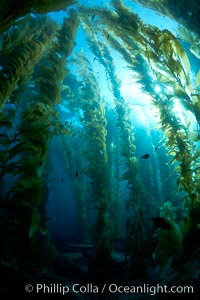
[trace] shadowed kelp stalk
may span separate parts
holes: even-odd
[[[51,0],[40,0],[42,1],[34,0],[21,0],[20,2],[17,0],[2,0],[0,4],[0,32],[7,30],[7,28],[14,24],[17,19],[31,13],[39,13],[41,14],[50,12],[55,11],[64,10],[69,6],[76,3],[76,1],[72,0],[57,0],[59,1]],[[25,23],[27,19],[27,18],[24,19]],[[23,22],[22,18],[21,22]]]
[[[51,47],[47,47],[45,52],[39,64],[34,65],[34,73],[31,79],[32,98],[31,96],[28,102],[21,102],[23,109],[18,117],[19,119],[8,150],[7,162],[4,164],[3,175],[12,174],[13,176],[11,184],[4,199],[5,205],[9,207],[10,202],[16,210],[13,219],[16,224],[16,231],[20,230],[24,240],[23,251],[22,251],[20,242],[18,245],[17,234],[13,241],[17,253],[21,251],[20,257],[28,251],[30,255],[35,252],[36,265],[40,258],[40,253],[36,254],[39,249],[37,243],[42,247],[51,249],[49,244],[46,219],[46,202],[44,168],[49,150],[49,142],[54,134],[69,134],[70,132],[66,127],[61,124],[58,118],[58,114],[54,110],[54,105],[59,103],[61,99],[61,83],[66,73],[66,62],[67,56],[71,53],[74,43],[75,33],[79,23],[77,15],[74,11],[70,11],[70,17],[64,20],[62,27],[54,34],[54,43],[52,43],[52,37],[50,36]],[[41,245],[41,239],[43,239],[43,244]],[[41,43],[44,48],[45,44]],[[6,252],[6,244],[4,248]],[[44,34],[43,37],[48,37]]]

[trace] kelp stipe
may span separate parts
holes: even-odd
[[[16,1],[8,0],[9,1],[3,0],[2,0],[0,4],[0,32],[7,30],[7,28],[13,25],[23,24],[23,22],[26,22],[29,18],[29,16],[23,18],[22,17],[26,16],[27,14],[34,13],[42,14],[53,11],[64,10],[70,5],[71,5],[77,2],[73,0],[61,0],[57,1],[53,0],[43,0],[38,2],[37,0],[32,0],[30,1],[24,0],[20,2],[16,3]],[[23,19],[19,21],[18,22],[18,17]],[[16,10],[16,6],[17,4],[17,8]]]
[[[100,96],[99,89],[95,76],[90,72],[91,68],[90,63],[84,55],[79,55],[78,60],[84,68],[78,70],[79,75],[84,79],[84,84],[81,88],[80,100],[79,98],[80,107],[83,113],[81,120],[84,129],[85,141],[85,146],[91,151],[85,150],[85,158],[87,159],[88,163],[85,173],[93,183],[91,188],[92,190],[92,195],[91,204],[96,212],[95,230],[94,239],[97,247],[96,254],[98,258],[109,257],[111,250],[111,225],[109,209],[110,202],[109,198],[110,198],[108,187],[109,187],[107,150],[106,139],[107,132],[106,127],[107,121],[106,121],[104,104]]]
[[[49,147],[49,142],[54,134],[68,134],[71,132],[61,125],[57,114],[54,110],[54,105],[60,102],[61,82],[66,72],[66,57],[71,53],[75,36],[75,32],[78,25],[78,20],[76,14],[71,11],[69,19],[64,21],[63,25],[57,32],[50,27],[38,37],[39,40],[35,42],[45,54],[38,65],[38,58],[41,57],[40,52],[36,60],[31,54],[36,48],[28,46],[28,55],[20,59],[25,70],[25,63],[31,61],[31,72],[34,67],[34,72],[31,79],[31,86],[29,86],[29,93],[32,89],[32,96],[27,104],[25,96],[20,99],[23,110],[19,113],[16,129],[9,144],[8,155],[2,171],[4,176],[7,174],[13,174],[11,185],[8,189],[6,196],[6,206],[12,204],[16,211],[12,219],[16,224],[16,231],[21,230],[21,236],[24,240],[24,254],[21,248],[21,243],[17,242],[17,233],[13,243],[18,243],[16,247],[16,257],[25,255],[28,250],[30,256],[35,252],[35,259],[39,261],[40,257],[38,250],[38,243],[43,236],[43,250],[40,248],[42,254],[45,248],[51,249],[48,237],[46,217],[46,194],[45,179],[43,169],[48,155]],[[49,65],[48,72],[43,76],[46,69],[46,63]],[[64,43],[65,38],[71,42]],[[53,37],[57,40],[52,44]],[[30,72],[27,68],[29,76]],[[46,32],[50,34],[49,37]],[[14,72],[14,79],[16,74]]]

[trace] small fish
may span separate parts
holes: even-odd
[[[155,147],[155,151],[159,150],[158,149],[158,147]]]
[[[143,154],[145,155],[141,156],[142,157],[140,158],[147,159],[150,157],[150,154]]]
[[[98,58],[94,57],[93,62],[96,62],[94,61]]]
[[[65,179],[61,178],[61,182],[65,181],[63,180]]]
[[[79,175],[78,170],[75,174],[76,179]]]
[[[91,21],[93,21],[96,15],[95,14],[91,17]]]
[[[104,154],[103,150],[99,149],[101,150],[98,150],[98,154],[102,156]]]
[[[108,40],[110,36],[108,33],[106,40],[108,41]]]
[[[152,220],[156,226],[163,229],[170,230],[171,228],[171,226],[164,218],[160,217],[151,217]]]

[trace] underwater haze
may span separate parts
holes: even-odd
[[[60,0],[24,1],[2,0],[0,4],[0,238],[1,242],[0,257],[0,295],[2,299],[18,296],[27,299],[50,297],[81,300],[106,299],[110,300],[139,299],[199,299],[200,265],[200,20],[200,0],[93,0]]]

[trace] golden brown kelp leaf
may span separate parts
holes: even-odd
[[[0,53],[0,63],[1,67],[0,72],[0,107],[2,107],[6,99],[11,96],[14,91],[16,101],[18,97],[16,91],[18,88],[18,96],[23,89],[23,87],[30,77],[34,69],[36,63],[40,60],[42,55],[48,48],[52,43],[52,39],[56,30],[56,24],[52,21],[47,18],[43,18],[43,26],[41,26],[41,18],[39,18],[39,23],[37,23],[37,19],[35,19],[35,29],[38,28],[39,34],[37,35],[30,35],[34,38],[29,40],[25,43],[22,35],[21,44],[18,37],[20,36],[16,36],[16,44],[12,33],[12,37],[10,44],[6,43],[6,49],[2,49]],[[31,27],[26,26],[28,36],[31,31]]]
[[[6,52],[8,51],[18,44],[26,43],[31,40],[34,39],[38,39],[45,26],[45,32],[50,35],[50,29],[52,32],[51,20],[50,18],[37,15],[38,16],[32,17],[30,15],[28,19],[27,17],[26,23],[13,26],[7,31],[2,34],[1,50],[2,52]],[[48,21],[49,27],[46,26]],[[53,25],[56,26],[56,24]]]
[[[75,36],[79,23],[77,14],[75,10],[70,10],[69,14],[69,18],[65,18],[63,22],[62,26],[57,32],[53,45],[41,62],[37,67],[34,76],[37,87],[42,101],[46,103],[51,106],[60,102],[61,98],[61,85],[63,78],[67,75],[66,61],[67,57],[71,54],[74,44]]]
[[[196,58],[200,59],[200,41],[199,34],[192,32],[181,26],[179,26],[178,31],[179,36],[180,34],[181,39],[182,39],[190,44],[190,51]]]
[[[112,0],[111,2],[113,5],[119,17],[119,23],[122,23],[124,27],[132,32],[137,32],[141,26],[142,24],[141,20],[138,15],[132,12],[119,0]]]
[[[187,130],[185,130],[185,126],[177,116],[173,110],[175,98],[178,98],[185,109],[189,109],[195,116],[198,123],[199,123],[199,112],[198,101],[194,101],[194,97],[190,97],[190,93],[192,89],[188,72],[190,69],[190,64],[185,52],[170,32],[164,30],[164,35],[158,30],[155,35],[146,35],[146,40],[148,43],[146,49],[142,47],[142,56],[137,56],[139,65],[138,63],[133,69],[140,74],[140,78],[139,83],[142,84],[144,92],[150,95],[153,99],[153,103],[159,110],[161,126],[166,136],[166,145],[169,151],[173,151],[173,158],[172,162],[176,161],[178,164],[177,171],[179,174],[179,178],[177,182],[180,188],[186,192],[192,203],[192,205],[195,205],[194,201],[196,201],[192,195],[198,193],[197,183],[193,179],[194,173],[193,165],[197,160],[196,151],[191,150],[193,143],[188,142]],[[164,90],[164,92],[156,93],[154,89],[155,85],[154,78],[156,77],[160,85]],[[166,87],[166,83],[171,89],[171,94]],[[156,35],[158,35],[158,40],[156,40]]]
[[[65,10],[68,6],[76,3],[76,1],[72,0],[20,0],[22,1],[14,0],[1,0],[0,7],[0,32],[4,31],[10,26],[14,23],[17,18],[25,16],[26,14],[33,13],[47,13],[52,11]]]
[[[143,57],[146,62],[147,59],[150,65],[146,67],[150,69],[152,76],[157,79],[157,83],[161,85],[166,91],[164,95],[172,104],[176,96],[178,98],[183,106],[186,110],[190,110],[192,114],[194,114],[198,124],[200,123],[200,119],[198,103],[198,99],[199,95],[192,92],[194,89],[192,85],[190,63],[189,59],[186,52],[179,42],[179,39],[174,36],[170,31],[166,30],[161,30],[157,29],[153,34],[150,27],[143,27],[142,33],[145,37],[145,42],[142,43],[141,52]],[[145,78],[149,78],[149,76],[143,76],[141,70],[141,63],[136,70],[140,72],[144,82]],[[151,91],[152,96],[155,92],[151,88],[145,88],[148,93]],[[144,46],[146,42],[146,48]],[[151,80],[153,85],[152,78]]]
[[[38,168],[40,165],[40,161],[39,161],[37,156],[35,154],[31,160],[25,157],[21,158],[20,161],[10,162],[6,165],[2,171],[2,174],[9,174],[16,175],[23,174],[28,177],[27,178],[34,177],[38,176]]]
[[[157,107],[159,107],[161,114],[161,119],[162,127],[165,133],[167,138],[166,145],[169,150],[169,154],[172,154],[174,157],[171,162],[178,162],[178,165],[176,169],[179,174],[179,178],[177,179],[177,183],[180,189],[184,190],[188,195],[193,203],[194,199],[192,197],[193,193],[198,194],[196,182],[193,179],[194,174],[194,170],[192,166],[197,160],[198,155],[192,151],[192,142],[188,142],[187,133],[184,129],[184,127],[176,117],[172,113],[170,107],[165,104],[160,105],[159,106],[157,102]]]
[[[25,196],[24,199],[22,196],[21,202],[17,204],[20,206],[28,206],[33,207],[36,205],[35,201],[41,202],[42,198],[42,187],[41,180],[40,176],[35,176],[34,174],[34,177],[24,177],[20,176],[20,177],[15,183],[10,190],[8,194],[8,196],[13,193],[18,193]],[[27,201],[28,199],[28,195],[30,196],[29,201]],[[35,195],[31,197],[30,198],[31,195]]]
[[[143,26],[144,25],[138,15],[134,13],[129,9],[119,0],[115,0],[111,2],[115,10],[111,10],[104,8],[105,9],[80,7],[81,18],[82,18],[85,24],[89,23],[89,19],[87,15],[98,15],[97,24],[102,24],[107,26],[107,39],[109,43],[109,36],[110,32],[114,32],[116,36],[121,38],[123,36],[124,39],[129,38],[129,36],[134,37],[135,40],[141,40],[139,33]],[[122,34],[125,30],[126,34]]]
[[[196,80],[196,84],[195,82],[196,86],[197,89],[200,85],[200,69],[199,72],[197,73]]]
[[[18,212],[15,216],[15,221],[24,226],[25,230],[29,231],[32,227],[34,222],[33,217],[34,211],[39,209],[39,205],[42,203],[43,197],[43,189],[42,166],[48,151],[48,142],[51,135],[50,129],[51,125],[51,111],[46,104],[32,103],[21,115],[20,121],[17,127],[16,132],[9,146],[9,154],[6,165],[4,167],[3,174],[9,174],[13,175],[12,183],[5,197],[12,200],[18,208]],[[26,214],[26,218],[24,218],[24,213]],[[35,228],[33,234],[36,230]]]
[[[113,36],[109,36],[109,41],[108,41],[112,48],[116,50],[119,54],[120,53],[123,58],[128,65],[128,68],[132,69],[131,68],[131,64],[132,66],[135,60],[136,60],[136,56],[139,52],[139,50],[131,51],[130,52],[127,48],[127,45],[124,45],[123,40],[118,40]],[[104,35],[105,37],[105,32]]]
[[[59,46],[56,50],[57,50],[59,54],[65,57],[70,55],[75,44],[75,40],[77,29],[79,25],[79,19],[76,11],[72,9],[69,12],[69,18],[64,18],[63,22],[62,27],[58,33],[57,37]]]

